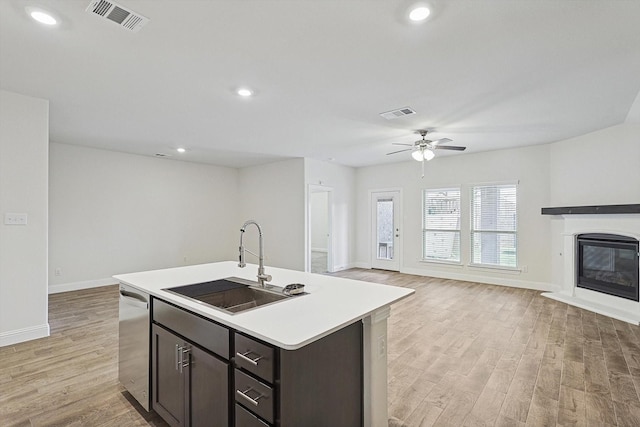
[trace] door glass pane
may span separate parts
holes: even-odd
[[[379,199],[377,202],[377,254],[377,259],[385,259],[392,260],[394,255],[393,240],[394,231],[393,214],[393,199]]]

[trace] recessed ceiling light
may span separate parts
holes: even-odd
[[[424,21],[430,14],[431,13],[429,8],[425,6],[418,6],[411,10],[409,14],[409,19],[412,21],[417,22]]]
[[[186,149],[181,147],[180,147],[175,150],[180,153],[185,153],[186,151]]]
[[[247,88],[240,88],[237,90],[237,94],[242,97],[251,97],[254,93],[251,89]]]
[[[56,18],[49,13],[39,9],[35,9],[30,7],[26,9],[28,14],[35,20],[40,23],[45,25],[52,26],[56,25],[58,22]]]

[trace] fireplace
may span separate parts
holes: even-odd
[[[621,205],[578,206],[543,208],[542,215],[551,215],[552,245],[552,289],[542,295],[562,302],[640,326],[640,303],[638,293],[638,279],[640,270],[638,260],[638,241],[640,241],[640,204]]]
[[[630,237],[615,234],[589,233],[576,235],[576,287],[583,288],[639,302],[639,272],[638,255],[639,249],[638,240]]]

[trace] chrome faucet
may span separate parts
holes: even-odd
[[[239,258],[238,267],[243,268],[246,266],[245,259],[245,251],[259,258],[259,265],[257,278],[260,286],[265,288],[265,282],[268,282],[272,280],[272,276],[265,274],[264,267],[264,257],[263,234],[260,226],[255,220],[247,220],[240,229],[241,235],[240,235]],[[259,256],[244,247],[243,242],[243,237],[246,227],[251,224],[257,227],[259,235]]]

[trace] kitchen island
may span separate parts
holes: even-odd
[[[249,265],[245,268],[239,268],[236,263],[230,261],[113,276],[120,282],[147,293],[162,304],[167,303],[228,328],[240,339],[254,338],[263,344],[271,345],[287,354],[294,354],[313,345],[319,345],[352,325],[361,328],[360,352],[362,359],[362,417],[364,426],[377,427],[387,426],[387,371],[386,348],[387,337],[386,320],[390,313],[390,305],[411,295],[414,291],[409,289],[269,267],[269,273],[274,277],[269,284],[281,288],[294,283],[304,283],[306,294],[234,314],[209,306],[166,290],[168,288],[205,282],[230,277],[254,280],[257,266]]]

